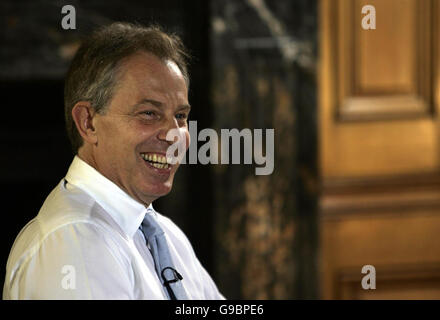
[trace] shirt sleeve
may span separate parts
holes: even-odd
[[[27,257],[23,257],[19,263],[9,285],[9,299],[132,299],[133,285],[132,276],[129,272],[129,263],[119,250],[111,238],[102,227],[89,223],[73,223],[61,227],[51,233],[36,246]]]

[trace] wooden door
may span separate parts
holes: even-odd
[[[320,169],[322,180],[320,207],[322,297],[326,299],[352,298],[359,299],[440,298],[440,166],[438,101],[440,97],[439,76],[439,29],[440,5],[438,0],[320,0],[319,122],[320,138]],[[376,289],[364,290],[361,285],[363,265],[374,265],[376,272]],[[376,29],[363,29],[362,24],[364,5],[373,5],[376,16]]]

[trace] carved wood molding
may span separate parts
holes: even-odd
[[[328,179],[324,181],[321,191],[320,206],[322,217],[335,217],[346,214],[360,213],[395,212],[412,211],[420,209],[435,209],[440,208],[440,172],[431,173],[383,177],[353,178]]]
[[[435,110],[433,92],[436,79],[438,22],[435,18],[438,8],[438,0],[415,0],[407,2],[405,10],[390,9],[391,2],[368,1],[377,6],[378,25],[376,30],[362,30],[361,25],[361,9],[365,2],[361,0],[338,0],[333,2],[329,18],[334,26],[334,31],[330,33],[334,54],[332,58],[335,69],[333,80],[337,92],[334,110],[336,121],[361,121],[403,119],[419,117],[430,117]],[[396,20],[395,26],[386,20]],[[386,67],[390,64],[394,64],[388,71]],[[406,70],[399,75],[400,70]],[[398,57],[393,60],[393,55]],[[379,68],[383,64],[385,68]],[[393,54],[389,53],[393,49]]]
[[[361,267],[351,268],[343,268],[336,271],[334,281],[338,284],[334,286],[334,297],[337,299],[358,299],[360,295],[371,294],[371,297],[374,298],[375,291],[399,291],[403,289],[410,289],[421,288],[426,289],[430,288],[437,289],[440,287],[440,263],[432,263],[422,262],[424,263],[410,264],[386,265],[375,266],[376,272],[376,289],[367,291],[363,290],[361,286],[361,280],[364,275],[360,273]]]

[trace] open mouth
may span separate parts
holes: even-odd
[[[167,157],[160,154],[152,153],[142,153],[141,155],[146,162],[147,162],[154,167],[158,169],[171,169],[172,165],[167,162]]]

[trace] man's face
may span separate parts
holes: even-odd
[[[121,66],[120,77],[111,102],[104,113],[95,115],[93,122],[97,132],[97,142],[93,148],[93,155],[96,168],[99,172],[115,183],[137,201],[147,204],[159,197],[167,194],[171,191],[174,175],[179,165],[165,165],[167,148],[174,142],[166,140],[167,132],[171,129],[180,129],[186,138],[186,146],[190,145],[187,121],[190,107],[188,101],[187,86],[180,70],[173,61],[163,61],[150,54],[142,52],[128,58]]]

